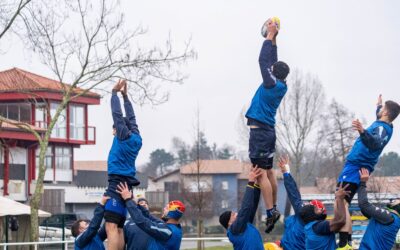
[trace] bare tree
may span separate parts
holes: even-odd
[[[300,168],[304,157],[304,153],[307,146],[312,146],[311,142],[312,138],[311,137],[312,133],[316,128],[322,116],[324,107],[324,100],[325,96],[323,87],[320,81],[317,77],[310,74],[304,75],[300,70],[295,70],[288,81],[289,90],[288,93],[283,100],[278,111],[278,117],[276,125],[277,133],[277,140],[280,147],[288,151],[292,159],[291,168],[298,185],[301,186]]]
[[[157,46],[149,49],[138,47],[139,38],[147,32],[140,26],[131,31],[125,29],[125,20],[117,1],[109,1],[103,0],[93,4],[88,0],[66,0],[38,1],[26,7],[28,11],[21,14],[25,24],[26,32],[25,40],[26,46],[39,55],[42,63],[48,67],[57,79],[63,97],[58,107],[48,123],[46,132],[41,135],[26,123],[11,120],[0,116],[0,120],[10,123],[33,134],[39,142],[39,160],[38,164],[39,172],[36,183],[36,187],[30,201],[31,209],[31,233],[30,237],[32,241],[38,241],[38,210],[42,194],[44,176],[46,168],[44,162],[46,150],[53,129],[68,103],[80,96],[89,94],[89,91],[110,89],[109,82],[124,77],[130,84],[129,94],[136,102],[143,103],[159,104],[165,102],[168,98],[168,94],[152,81],[182,83],[186,77],[175,69],[195,56],[194,52],[190,49],[190,45],[186,44],[184,50],[176,53],[172,48],[171,42],[167,40],[165,50]],[[41,98],[32,95],[32,99]]]
[[[12,26],[13,26],[20,15],[22,11],[32,0],[2,0],[0,3],[0,40],[2,39],[7,32],[11,30]]]

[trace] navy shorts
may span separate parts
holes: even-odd
[[[268,126],[264,126],[257,128],[250,128],[249,149],[249,157],[252,164],[264,169],[271,169],[273,166],[273,157],[275,152],[276,136],[274,127]]]
[[[126,217],[127,211],[124,201],[123,201],[119,199],[111,198],[106,202],[105,207],[105,209],[104,218],[106,222],[117,224],[119,228],[123,228]]]

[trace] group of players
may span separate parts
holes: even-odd
[[[393,131],[393,122],[400,112],[400,105],[393,101],[386,101],[383,105],[381,94],[378,99],[376,114],[377,119],[365,130],[359,120],[352,121],[352,125],[359,135],[347,157],[342,171],[339,176],[335,194],[334,215],[332,220],[326,220],[327,215],[324,204],[316,199],[309,202],[303,201],[295,181],[290,172],[289,161],[288,157],[281,157],[277,163],[283,174],[284,182],[287,193],[295,214],[285,219],[285,230],[279,246],[285,250],[317,250],[352,249],[352,225],[349,207],[355,194],[358,193],[358,204],[364,216],[370,220],[360,245],[361,250],[390,250],[393,246],[400,227],[400,200],[393,201],[384,208],[377,207],[369,202],[367,197],[366,184],[384,148],[391,138]],[[256,92],[246,115],[250,127],[249,156],[254,168],[249,173],[249,180],[239,213],[227,211],[220,215],[220,223],[227,231],[228,237],[235,249],[264,249],[260,233],[252,224],[261,194],[266,208],[266,233],[270,233],[281,215],[276,208],[277,194],[276,178],[272,170],[276,137],[274,128],[276,111],[287,90],[286,79],[290,71],[287,64],[277,60],[277,52],[276,39],[279,29],[279,23],[270,18],[264,25],[262,31],[265,38],[259,57],[259,63],[263,81]],[[336,233],[340,234],[338,243],[336,243]]]
[[[358,191],[358,203],[362,212],[370,221],[361,243],[360,249],[387,250],[391,249],[400,226],[400,200],[393,201],[385,208],[379,208],[368,202],[366,184],[383,149],[390,140],[393,130],[392,123],[400,112],[400,105],[393,101],[386,101],[383,105],[381,96],[379,96],[376,113],[377,119],[371,126],[365,129],[358,120],[353,121],[353,127],[360,135],[346,159],[346,163],[339,177],[335,195],[334,216],[332,220],[326,220],[326,209],[322,202],[315,200],[308,202],[303,201],[295,181],[290,173],[289,160],[286,156],[279,159],[278,165],[283,174],[284,184],[295,214],[285,219],[285,228],[280,247],[286,250],[337,249],[351,249],[351,221],[349,206],[354,196]],[[94,212],[94,218],[90,221],[80,220],[75,222],[71,230],[75,239],[75,249],[105,249],[103,242],[107,237],[108,250],[137,249],[180,249],[182,230],[179,222],[185,210],[184,204],[179,200],[168,202],[161,220],[149,214],[147,199],[133,200],[132,187],[141,184],[136,178],[135,160],[142,145],[142,141],[132,105],[128,98],[126,80],[120,80],[113,88],[111,100],[114,139],[108,158],[108,188]],[[266,233],[270,233],[281,216],[277,208],[277,180],[272,170],[276,139],[275,128],[275,116],[280,103],[287,91],[286,79],[290,70],[286,63],[278,61],[276,39],[279,29],[279,23],[270,18],[263,26],[263,34],[265,38],[259,57],[259,61],[263,82],[255,93],[246,116],[250,128],[249,149],[249,157],[253,165],[248,178],[249,182],[239,212],[226,211],[220,215],[220,223],[227,231],[228,237],[235,249],[264,249],[261,236],[256,227],[252,225],[261,195],[266,206]],[[122,94],[126,116],[123,115],[118,93]],[[335,236],[339,232],[339,242],[337,247]],[[126,220],[127,212],[131,217]],[[105,223],[101,226],[104,217]]]

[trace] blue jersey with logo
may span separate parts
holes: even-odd
[[[344,181],[359,184],[360,182],[359,170],[362,168],[367,168],[371,174],[374,170],[374,167],[378,161],[380,155],[385,147],[392,137],[393,129],[392,125],[382,121],[377,120],[360,135],[357,139],[347,157],[345,165],[340,175],[339,174],[338,182],[342,182]]]
[[[336,250],[335,233],[333,233],[329,235],[319,235],[315,233],[313,229],[313,225],[320,221],[314,221],[305,225],[304,229],[305,229],[306,240],[305,241],[306,249],[309,250]]]
[[[371,218],[368,225],[367,229],[364,235],[360,245],[360,250],[391,250],[396,240],[396,236],[400,228],[400,217],[394,214],[391,214],[394,219],[392,223],[388,225],[384,225],[376,221],[375,219]]]
[[[233,244],[234,250],[264,250],[263,244],[262,243],[262,239],[260,234],[256,227],[250,223],[247,223],[247,226],[244,232],[240,234],[233,234],[229,228],[228,231],[227,235],[231,243]]]

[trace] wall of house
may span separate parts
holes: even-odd
[[[237,210],[237,200],[238,180],[236,174],[221,174],[212,176],[213,190],[213,194],[214,214],[217,215],[228,209],[231,210]]]
[[[179,172],[177,172],[175,173],[170,175],[157,181],[154,181],[150,179],[148,181],[148,186],[147,191],[155,192],[156,191],[164,191],[164,182],[181,182],[181,177]]]

